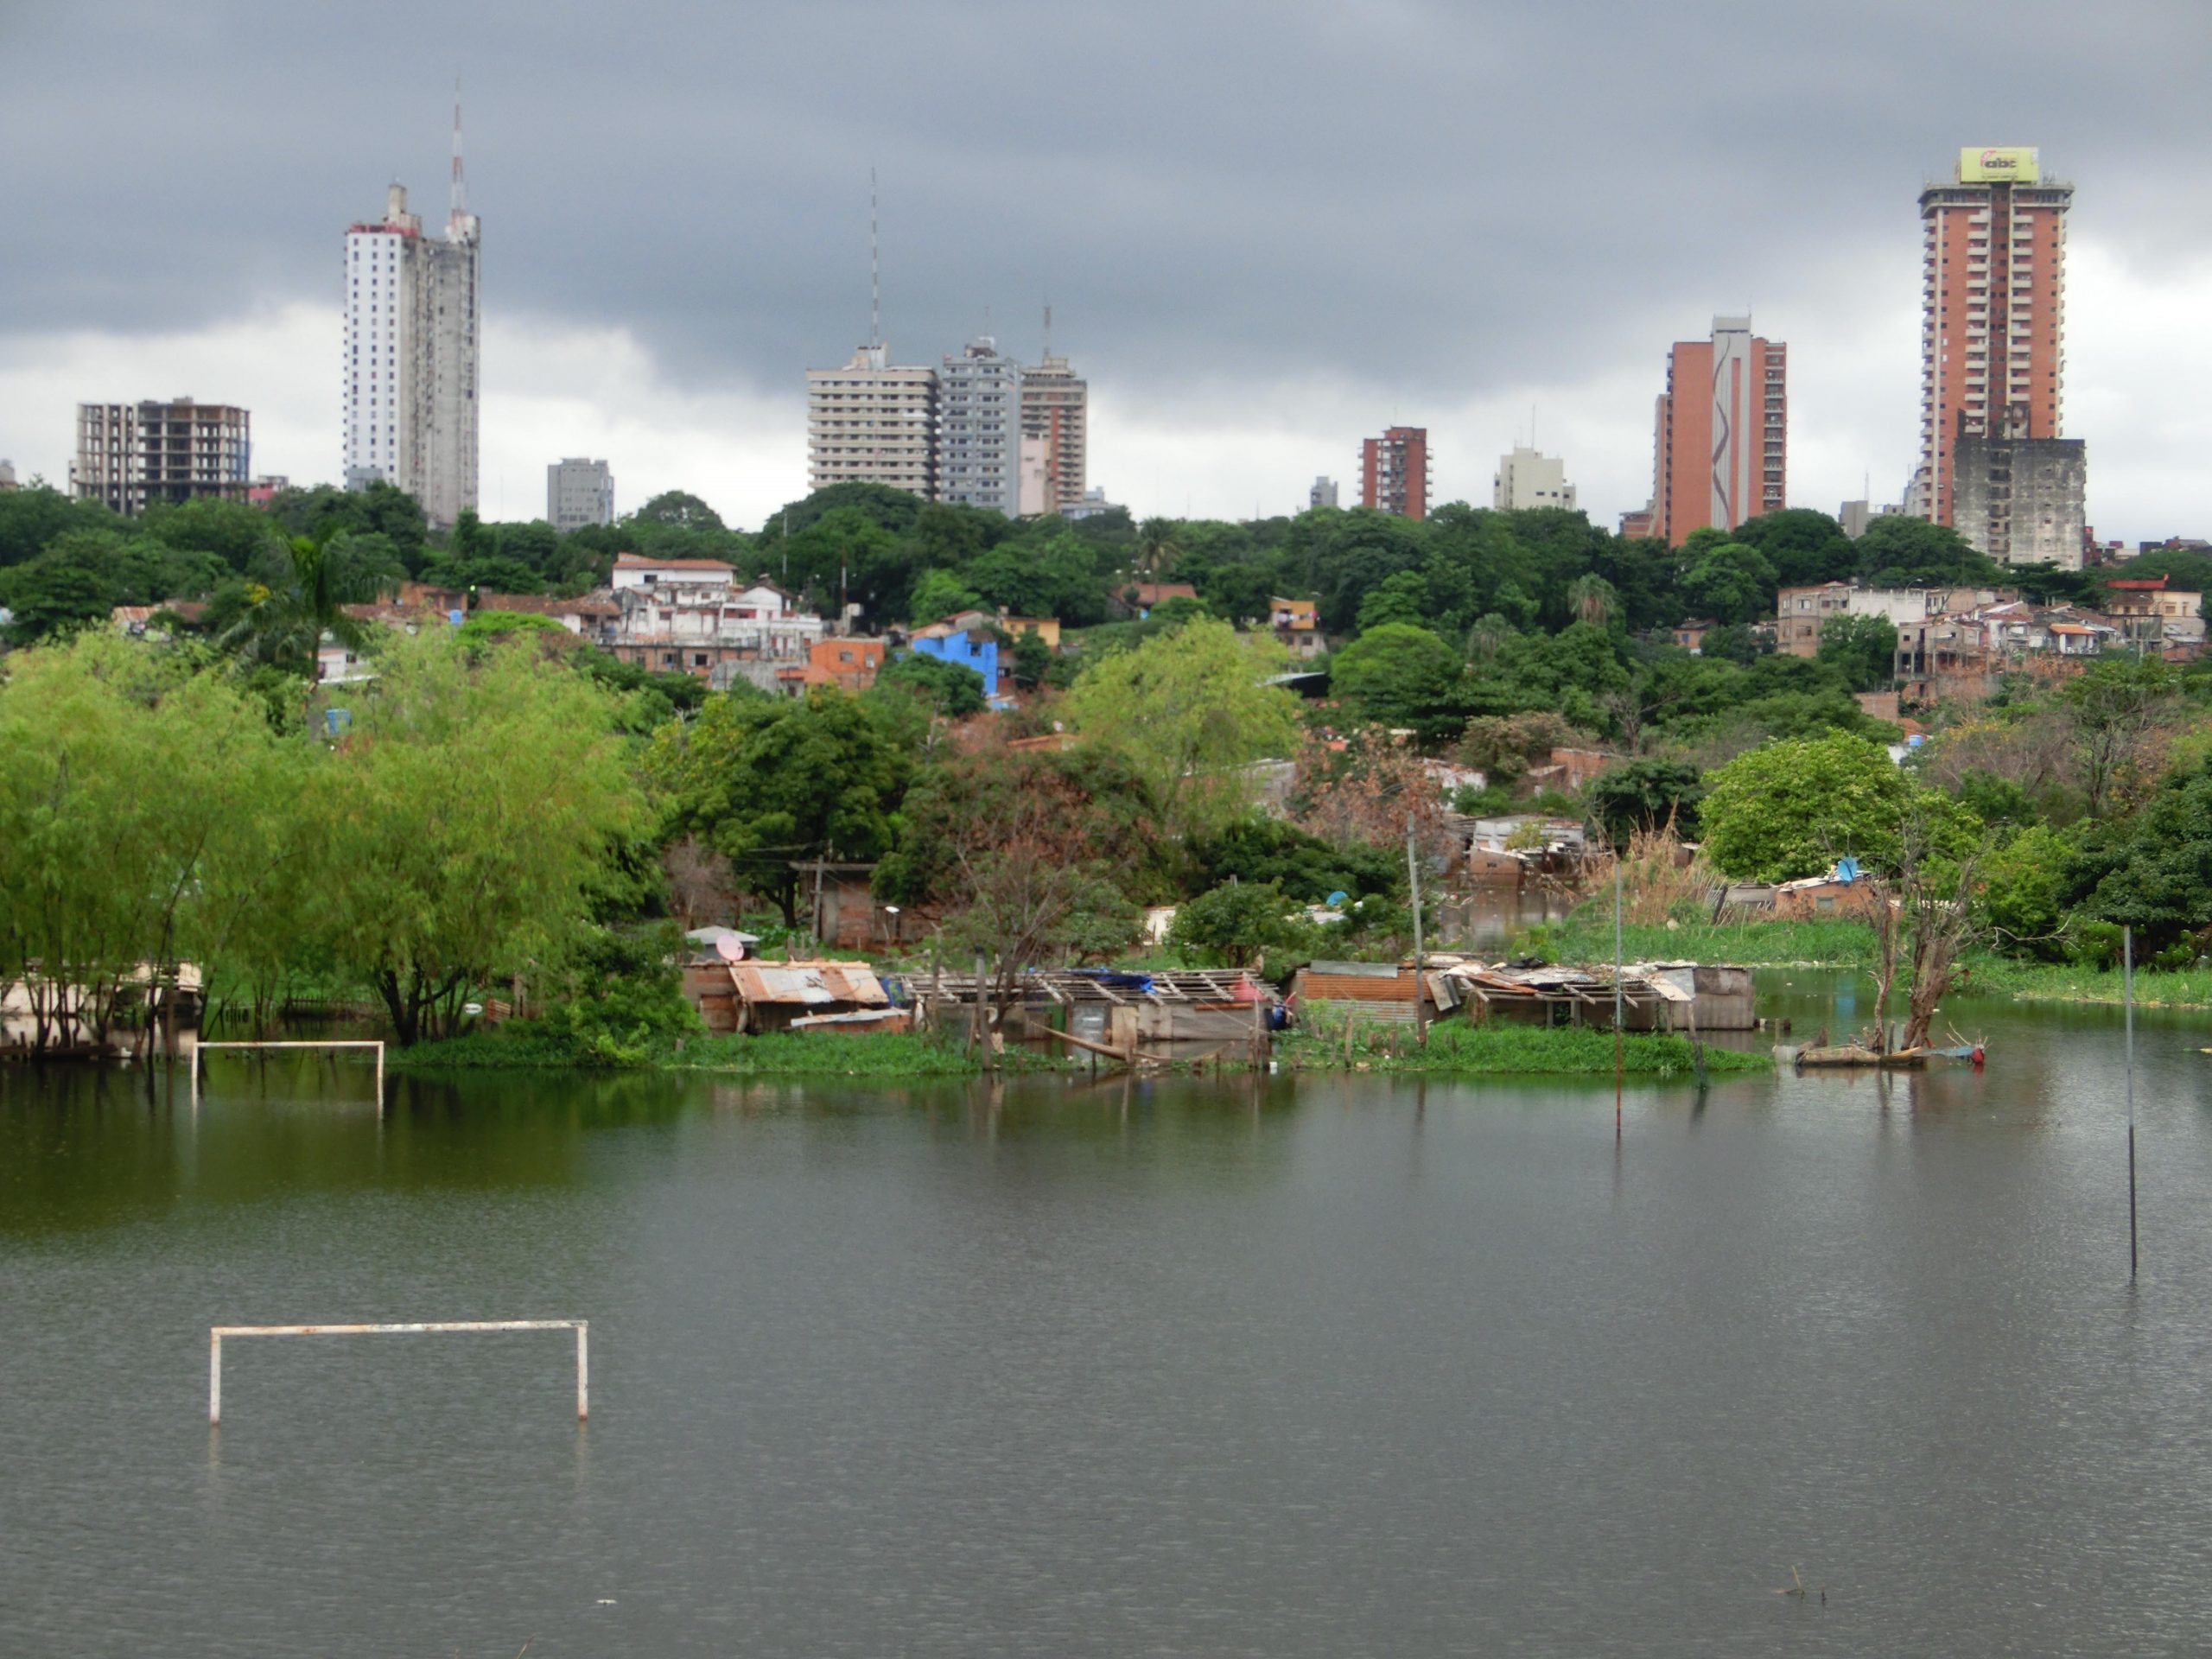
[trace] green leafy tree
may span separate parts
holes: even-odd
[[[2066,863],[2068,896],[2094,920],[2135,929],[2139,957],[2199,939],[2212,925],[2212,761],[2204,766],[2171,773],[2133,818],[2126,821],[2091,820],[2078,853]]]
[[[2090,818],[2101,817],[2118,796],[2140,785],[2162,717],[2173,701],[2177,687],[2174,671],[2160,658],[2106,658],[2090,664],[2063,685],[2059,700],[2073,734]]]
[[[1353,706],[1363,718],[1384,726],[1414,729],[1424,744],[1434,745],[1456,735],[1466,722],[1468,705],[1461,691],[1465,671],[1459,652],[1425,627],[1404,622],[1385,622],[1367,629],[1335,655],[1329,666],[1332,695]]]
[[[671,835],[690,834],[729,861],[740,882],[779,904],[787,926],[798,925],[796,859],[874,860],[892,849],[893,819],[911,774],[908,759],[863,701],[819,687],[804,699],[784,701],[709,696],[696,717],[657,732],[647,754],[647,770],[669,801]]]
[[[1882,747],[1843,732],[1820,737],[1777,741],[1748,751],[1712,772],[1700,810],[1706,852],[1720,873],[1738,879],[1777,881],[1822,874],[1841,855],[1853,855],[1872,868],[1885,868],[1897,855],[1898,826],[1910,788]]]
[[[1848,690],[1857,693],[1883,690],[1893,683],[1898,636],[1894,624],[1885,615],[1845,613],[1827,618],[1821,629],[1816,659],[1836,669]]]
[[[313,779],[308,803],[319,858],[314,925],[333,959],[378,990],[402,1044],[450,1033],[470,991],[562,960],[581,938],[607,885],[611,853],[647,830],[651,812],[615,728],[615,705],[593,682],[520,645],[472,653],[448,635],[396,639],[381,659],[378,680],[338,694],[352,710],[351,732]]]
[[[120,532],[126,523],[97,502],[77,499],[35,480],[30,486],[0,493],[0,570],[30,561],[69,531]]]
[[[1164,899],[1174,893],[1173,848],[1157,833],[1156,810],[1144,784],[1121,756],[1108,749],[1086,747],[1064,752],[1017,751],[993,746],[976,752],[952,752],[918,772],[899,814],[897,849],[880,861],[872,883],[877,897],[906,906],[957,903],[966,865],[1001,847],[1019,827],[1050,843],[1053,855],[1070,865],[1091,868],[1135,900]]]
[[[0,683],[0,985],[20,986],[29,1004],[35,1046],[105,1040],[145,968],[159,979],[212,937],[206,913],[244,874],[239,843],[289,804],[288,792],[270,786],[279,753],[260,710],[226,676],[193,672],[190,657],[96,631],[70,644],[17,652]]]
[[[2069,903],[2068,868],[2077,849],[2073,837],[2044,825],[2034,824],[2012,833],[1980,861],[1975,905],[1982,920],[2005,948],[2016,953],[2052,960],[2064,958]]]
[[[63,638],[88,626],[105,624],[112,605],[107,588],[96,573],[80,563],[41,558],[8,572],[0,583],[0,600],[13,616],[5,631],[10,642],[22,645],[44,639]]]
[[[925,570],[913,588],[908,614],[914,626],[925,626],[980,604],[980,596],[953,571],[943,569]]]
[[[1593,779],[1584,791],[1585,804],[1618,849],[1624,849],[1637,830],[1655,830],[1670,823],[1684,840],[1696,840],[1701,832],[1698,809],[1705,791],[1698,768],[1681,762],[1640,760],[1611,766]]]
[[[954,719],[981,713],[988,707],[982,676],[971,668],[919,652],[908,652],[887,663],[879,672],[874,689],[885,695],[904,694],[919,699],[938,715]]]
[[[699,496],[679,490],[664,491],[645,502],[632,516],[632,523],[690,530],[722,531],[727,528],[721,518]]]
[[[1774,568],[1780,585],[1808,585],[1851,578],[1856,570],[1859,556],[1836,518],[1810,509],[1785,509],[1749,519],[1732,531],[1732,540],[1757,549]]]
[[[1994,582],[2004,575],[1990,559],[1976,551],[1951,527],[1902,513],[1876,518],[1856,543],[1859,576],[1871,587],[1885,588],[1934,587]]]
[[[1253,817],[1233,823],[1192,849],[1198,891],[1224,887],[1234,878],[1244,884],[1274,885],[1297,901],[1318,904],[1341,892],[1351,898],[1388,897],[1397,893],[1406,877],[1403,859],[1398,849],[1357,843],[1338,847],[1275,818]]]
[[[1179,906],[1167,936],[1167,945],[1181,960],[1242,968],[1251,966],[1268,951],[1311,954],[1317,931],[1276,882],[1230,884],[1212,888]]]
[[[1205,833],[1241,815],[1254,792],[1248,768],[1255,760],[1289,754],[1296,744],[1300,712],[1294,695],[1266,682],[1287,659],[1272,638],[1236,632],[1227,622],[1196,619],[1178,630],[1088,665],[1065,696],[1064,713],[1084,741],[1119,751],[1147,785],[1170,833],[1188,836]]]
[[[1389,626],[1405,626],[1423,629],[1433,614],[1429,604],[1428,584],[1419,572],[1405,569],[1388,576],[1367,592],[1358,606],[1357,625],[1362,635]]]
[[[1052,681],[1062,659],[1040,635],[1033,632],[1024,632],[1014,639],[1007,652],[1015,684],[1022,690],[1034,690],[1044,686]]]
[[[1775,568],[1758,549],[1743,543],[1720,540],[1700,547],[1700,537],[1718,533],[1700,531],[1693,533],[1685,549],[1694,559],[1681,580],[1681,600],[1692,613],[1726,624],[1745,624],[1772,614],[1778,578]]]

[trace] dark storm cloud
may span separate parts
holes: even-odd
[[[2031,143],[2083,188],[2074,227],[2144,259],[2196,250],[2207,218],[2193,114],[2212,56],[2203,4],[1540,5],[8,5],[0,10],[0,153],[8,157],[10,232],[0,246],[7,328],[150,330],[209,323],[265,300],[336,298],[339,237],[348,218],[376,216],[388,177],[404,178],[428,219],[442,219],[451,79],[464,76],[471,201],[485,219],[486,305],[634,329],[680,381],[792,385],[800,367],[839,362],[867,330],[866,174],[880,169],[887,332],[905,360],[944,353],[990,321],[1008,348],[1031,354],[1047,296],[1059,340],[1088,371],[1166,402],[1210,377],[1337,374],[1427,396],[1640,360],[1748,300],[1784,332],[1790,306],[1913,302],[1918,282],[1914,192],[1965,143]]]

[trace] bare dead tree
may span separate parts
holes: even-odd
[[[1929,791],[1915,791],[1902,818],[1895,871],[1875,883],[1870,917],[1875,933],[1875,1027],[1869,1047],[1886,1052],[1890,1000],[1902,976],[1905,1018],[1898,1047],[1905,1052],[1928,1046],[1934,1017],[1956,982],[1960,957],[1990,934],[1974,900],[1979,867],[1993,842],[1986,833],[1963,845],[1948,802]]]

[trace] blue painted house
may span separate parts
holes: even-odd
[[[1008,701],[1000,696],[998,641],[981,633],[954,632],[938,637],[916,637],[911,642],[911,649],[917,653],[927,655],[970,669],[981,676],[986,701],[994,708],[1008,707]]]

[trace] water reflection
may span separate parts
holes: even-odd
[[[1961,1003],[1956,1023],[1990,1037],[1988,1068],[1630,1084],[1616,1142],[1611,1083],[1389,1077],[1021,1078],[876,1086],[692,1077],[393,1078],[385,1116],[325,1068],[222,1071],[196,1118],[163,1078],[0,1071],[0,1437],[10,1548],[0,1554],[0,1649],[73,1655],[534,1652],[1598,1653],[2192,1651],[2212,1619],[2201,1547],[2212,1532],[2212,1213],[2202,1018],[2146,1011],[2139,1035],[2145,1273],[2127,1291],[2119,1012]],[[521,1317],[593,1320],[594,1421],[578,1434],[561,1358],[527,1338],[266,1344],[226,1374],[224,1440],[204,1440],[205,1329],[217,1321]],[[1799,1026],[1864,1017],[1863,984],[1783,969],[1762,987]],[[1771,1597],[1795,1562],[1831,1595],[1826,1611]]]

